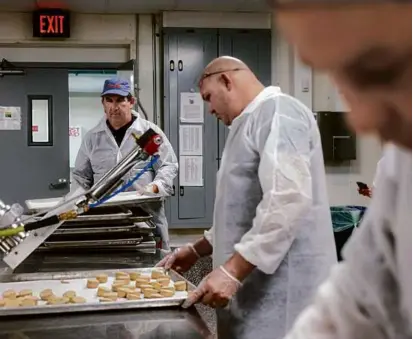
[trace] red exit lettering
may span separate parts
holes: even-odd
[[[43,34],[63,34],[64,32],[64,16],[60,15],[40,15],[40,33]]]

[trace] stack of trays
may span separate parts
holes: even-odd
[[[68,250],[76,248],[76,250],[97,250],[101,251],[108,250],[126,250],[149,249],[155,248],[156,244],[154,238],[155,225],[151,220],[153,216],[148,213],[138,206],[131,207],[121,206],[101,206],[93,209],[73,220],[67,221],[62,224],[39,248],[39,250]]]

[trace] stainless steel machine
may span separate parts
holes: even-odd
[[[172,298],[162,298],[155,301],[145,300],[119,300],[106,304],[101,304],[94,294],[86,289],[86,279],[106,272],[112,282],[117,271],[134,272],[148,275],[161,257],[154,238],[155,226],[150,215],[142,206],[148,203],[161,201],[163,197],[149,197],[123,192],[146,170],[156,162],[158,149],[162,142],[161,136],[150,130],[136,140],[136,148],[89,190],[83,190],[63,199],[40,199],[27,201],[28,215],[22,216],[22,209],[17,205],[8,206],[0,201],[0,250],[3,254],[3,262],[0,266],[0,295],[11,289],[28,289],[39,290],[50,285],[61,293],[66,286],[86,295],[87,304],[47,305],[0,308],[0,318],[8,317],[7,325],[0,328],[0,338],[16,333],[25,338],[90,338],[93,331],[100,338],[204,338],[211,336],[201,309],[185,311],[180,308],[187,292],[176,295]],[[147,166],[130,181],[124,183],[123,178],[138,161],[149,160]],[[170,272],[171,284],[176,280],[185,280],[189,291],[195,287],[174,272]],[[23,319],[29,313],[30,321]],[[32,318],[35,313],[41,318]],[[56,312],[60,320],[55,319]],[[109,327],[116,330],[107,331]]]
[[[114,200],[118,195],[126,190],[146,171],[157,161],[159,148],[163,141],[160,135],[150,129],[141,136],[134,136],[138,145],[113,168],[88,190],[80,189],[58,202],[52,207],[45,211],[41,211],[23,219],[20,215],[21,209],[15,205],[9,206],[0,201],[0,250],[5,254],[3,261],[10,267],[14,269],[35,250],[41,246],[45,248],[68,246],[97,246],[94,238],[103,241],[102,236],[106,239],[105,246],[113,246],[117,244],[130,245],[143,241],[143,237],[138,237],[133,240],[121,237],[134,231],[143,234],[143,228],[133,221],[128,230],[115,227],[116,232],[111,232],[112,238],[98,226],[93,232],[90,226],[87,231],[81,229],[85,219],[89,227],[92,220],[96,222],[100,213],[100,226],[111,223],[102,216],[102,208],[110,202],[120,205],[129,199],[119,200]],[[131,180],[124,182],[123,178],[137,163],[150,159],[144,168]],[[124,219],[123,223],[128,222],[124,215],[118,215],[116,219]],[[51,235],[53,240],[44,243]],[[60,226],[64,226],[61,230],[57,231]],[[135,215],[135,221],[140,218]],[[73,227],[73,220],[75,225],[80,227]],[[33,206],[28,208],[34,210]],[[111,231],[115,229],[110,227]]]

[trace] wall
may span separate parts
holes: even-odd
[[[162,18],[164,27],[189,27],[212,28],[272,28],[272,82],[282,88],[284,92],[294,95],[315,111],[322,110],[333,110],[341,111],[345,109],[334,87],[326,76],[314,73],[298,60],[293,49],[278,32],[271,16],[263,13],[212,13],[178,12],[164,12]],[[362,181],[370,184],[373,179],[377,163],[381,155],[381,147],[379,142],[373,138],[359,137],[357,147],[357,160],[352,162],[350,166],[330,168],[326,167],[328,192],[331,205],[354,204],[367,205],[369,200],[360,196],[357,191],[356,181]]]
[[[62,41],[50,41],[32,37],[32,18],[30,13],[0,13],[0,57],[16,62],[34,61],[47,62],[124,62],[136,56],[136,15],[105,15],[73,13],[71,23],[71,37]],[[40,46],[44,48],[35,48]]]
[[[355,204],[362,205],[367,205],[370,200],[358,194],[356,182],[359,181],[372,185],[377,163],[381,156],[382,149],[379,141],[374,137],[365,137],[357,136],[357,160],[351,161],[349,166],[331,167],[326,167],[327,179],[327,185],[331,205]],[[346,108],[342,100],[340,100],[338,92],[334,85],[326,75],[315,72],[313,74],[313,111],[329,110],[334,111],[345,111]]]
[[[276,23],[272,21],[273,42],[272,46],[273,62],[272,77],[273,83],[280,86],[285,92],[295,96],[302,101],[315,112],[323,110],[332,111],[345,111],[346,107],[340,98],[336,89],[332,83],[326,75],[315,72],[302,64],[297,58],[293,49],[278,32],[276,28]],[[346,205],[350,204],[367,205],[370,200],[358,195],[356,181],[361,181],[371,185],[375,172],[377,163],[381,156],[381,146],[378,140],[372,137],[358,137],[357,144],[357,160],[351,162],[349,166],[331,167],[326,167],[327,185],[330,203],[332,205]],[[303,85],[308,86],[308,92],[303,92]]]

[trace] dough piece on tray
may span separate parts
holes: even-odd
[[[152,270],[151,274],[151,278],[153,279],[157,279],[161,278],[164,274],[164,271],[160,269],[156,269]]]
[[[141,298],[141,294],[136,292],[131,292],[133,293],[128,293],[127,295],[127,299],[130,300],[140,300]]]
[[[66,297],[53,297],[48,299],[47,305],[59,305],[68,304],[70,301],[70,299]]]
[[[150,277],[143,278],[145,277],[142,277],[142,276],[138,278],[135,282],[135,286],[139,288],[141,284],[142,285],[149,284],[150,280]]]
[[[108,275],[106,274],[100,274],[96,276],[96,280],[100,282],[98,283],[106,283],[108,280]]]
[[[31,296],[33,294],[32,290],[28,289],[23,289],[25,290],[21,290],[18,295],[18,297],[22,297]]]
[[[3,292],[3,298],[8,299],[15,299],[17,298],[17,294],[15,290],[10,289]]]
[[[150,284],[143,284],[138,287],[139,288],[143,291],[146,289],[154,289],[152,285]]]
[[[144,298],[150,298],[151,295],[156,293],[157,291],[153,289],[145,289],[141,292],[143,292]]]
[[[125,280],[130,281],[131,279],[128,273],[124,272],[116,272],[115,274],[116,280]]]
[[[157,279],[157,281],[162,287],[166,287],[169,286],[170,282],[170,278],[169,277],[167,278],[161,278]]]
[[[127,296],[129,289],[128,287],[119,287],[117,290],[117,294],[119,298],[125,298]]]
[[[156,282],[151,282],[151,284],[153,288],[154,289],[158,291],[162,288],[162,285],[158,282],[154,281]]]
[[[20,301],[22,307],[30,307],[37,306],[38,302],[36,299],[28,297],[26,297],[22,299],[21,302]]]
[[[101,286],[103,287],[99,287],[97,292],[97,296],[100,297],[104,297],[102,296],[106,293],[108,293],[112,291],[110,288],[105,287]]]
[[[161,289],[158,293],[164,297],[173,297],[175,293],[175,292],[169,289]]]
[[[20,307],[21,305],[21,300],[15,299],[3,299],[5,300],[5,304],[4,307]]]
[[[165,286],[167,287],[162,287],[162,290],[169,290],[175,293],[175,287],[173,286]]]
[[[92,289],[97,288],[99,285],[99,281],[95,279],[88,279],[87,282],[87,288]]]
[[[131,272],[130,274],[129,272],[130,280],[135,281],[141,276],[141,273],[139,272]]]
[[[117,282],[112,285],[112,290],[113,292],[117,292],[119,288],[128,288],[129,286],[130,285],[124,282]]]
[[[68,290],[70,291],[66,291],[63,295],[63,297],[66,297],[70,299],[76,297],[76,292],[72,290]]]
[[[54,296],[53,291],[50,289],[46,289],[44,290],[40,293],[40,297],[43,301],[47,301],[50,298]]]
[[[106,293],[102,296],[105,298],[113,300],[111,301],[116,301],[118,297],[118,294],[115,292],[109,292],[107,293]]]
[[[185,281],[178,281],[174,283],[174,288],[175,286],[176,291],[186,291],[187,287],[187,285]]]

